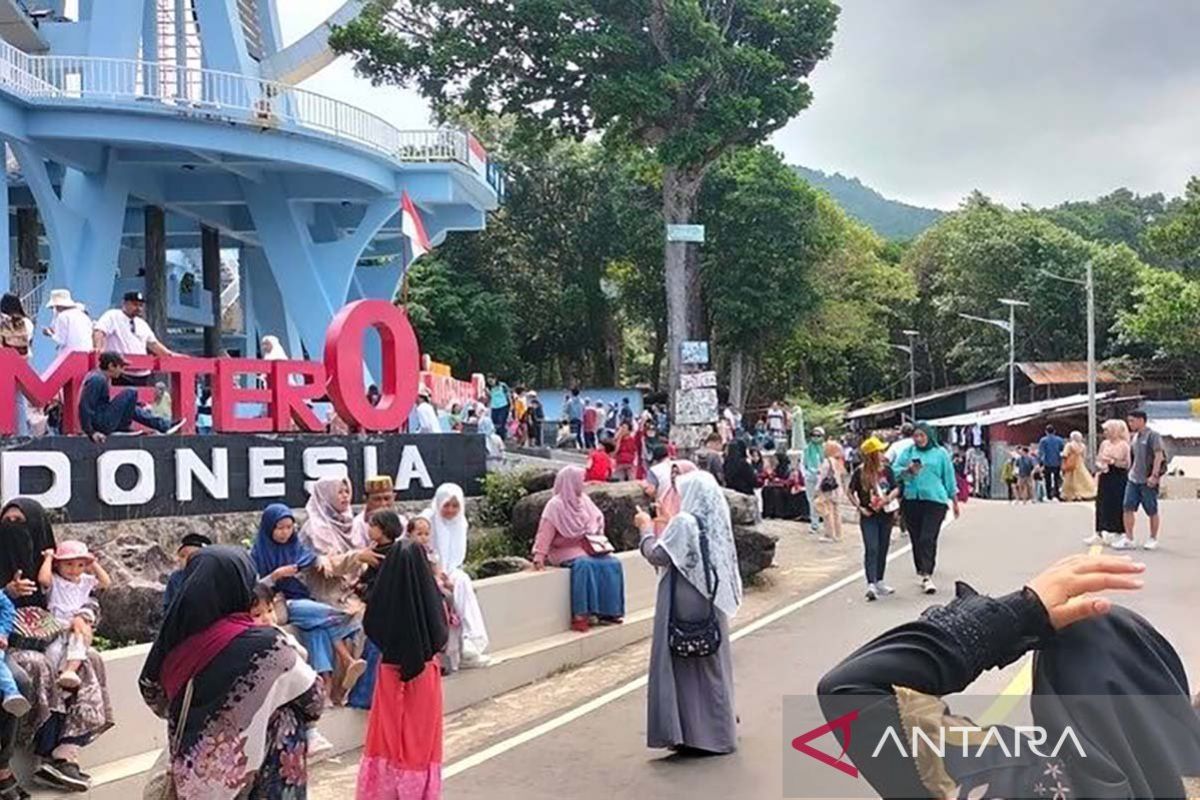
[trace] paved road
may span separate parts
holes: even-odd
[[[493,800],[498,797],[598,799],[627,798],[781,798],[782,697],[791,694],[811,694],[824,670],[856,645],[887,628],[915,617],[931,600],[916,591],[910,557],[905,554],[889,565],[889,582],[898,589],[897,595],[868,606],[857,581],[734,643],[737,703],[741,720],[739,751],[728,757],[685,761],[645,747],[645,689],[640,689],[584,715],[566,725],[448,778],[445,788],[447,800]],[[975,503],[943,534],[937,579],[942,590],[933,602],[944,602],[956,578],[968,581],[982,592],[1001,593],[1018,587],[1039,568],[1057,558],[1086,549],[1080,542],[1092,523],[1090,508],[1077,505],[1013,506]],[[1178,648],[1195,681],[1200,677],[1200,627],[1194,621],[1200,604],[1200,538],[1193,535],[1200,502],[1180,501],[1164,504],[1164,546],[1158,552],[1139,554],[1149,565],[1146,590],[1126,601],[1154,622]],[[1019,665],[983,676],[971,692],[999,693],[1010,681]]]

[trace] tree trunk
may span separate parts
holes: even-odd
[[[168,284],[166,272],[166,255],[165,214],[163,208],[147,205],[144,210],[145,230],[145,247],[144,264],[145,280],[144,293],[146,301],[145,313],[146,321],[160,341],[167,344],[167,328]]]
[[[738,349],[731,354],[730,361],[730,392],[729,403],[740,412],[744,413],[749,396],[754,383],[757,372],[756,366],[747,356],[744,350]]]
[[[689,269],[688,243],[668,242],[665,246],[664,270],[667,313],[667,341],[668,387],[670,407],[674,408],[681,375],[681,345],[695,328],[694,319],[700,315],[700,309],[692,306],[690,301],[694,285],[694,268]],[[690,224],[694,217],[703,176],[703,170],[668,167],[664,171],[663,192],[663,211],[666,225]]]
[[[662,369],[667,336],[665,321],[659,320],[655,325],[652,359],[651,377],[653,386],[656,393],[662,390]]]
[[[222,348],[222,325],[220,253],[220,235],[218,230],[205,226],[201,226],[201,237],[203,287],[210,293],[213,317],[211,324],[204,326],[204,356],[211,358],[219,356]]]

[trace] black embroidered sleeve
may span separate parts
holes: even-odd
[[[1006,666],[1038,646],[1053,634],[1047,613],[1039,598],[1028,587],[997,599],[978,593],[965,583],[956,583],[956,598],[948,605],[930,608],[922,614],[921,620],[941,630],[957,644],[956,651],[969,665],[969,671],[977,675],[988,669]]]

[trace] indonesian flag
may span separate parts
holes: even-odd
[[[407,192],[403,192],[401,200],[401,230],[411,243],[413,261],[432,250],[432,245],[428,237],[420,215]]]
[[[485,149],[475,136],[468,132],[468,158],[470,166],[476,171],[476,173],[486,179],[487,173],[488,154]]]

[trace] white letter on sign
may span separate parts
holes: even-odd
[[[65,507],[71,499],[71,462],[66,454],[58,451],[15,451],[0,452],[0,481],[2,502],[7,503],[15,497],[23,496],[38,502],[47,509],[53,509]],[[49,488],[41,494],[22,493],[20,489],[20,476],[22,468],[43,468],[50,471],[53,479]]]
[[[346,463],[347,457],[347,448],[338,446],[305,448],[302,457],[303,468],[306,479],[305,489],[310,495],[317,480],[327,478],[348,478],[348,471]]]
[[[141,450],[111,450],[101,454],[97,460],[97,473],[98,493],[100,501],[108,506],[141,505],[150,502],[154,497],[156,489],[155,473],[153,456],[149,452]],[[133,466],[138,474],[137,481],[132,488],[125,490],[118,485],[116,475],[119,468],[125,465]]]
[[[285,468],[281,462],[286,455],[283,447],[267,447],[261,448],[253,447],[248,449],[249,465],[249,489],[248,493],[251,498],[282,497],[286,495],[286,484],[280,480],[285,477]]]
[[[191,502],[193,498],[193,480],[197,480],[211,498],[218,500],[229,500],[229,483],[228,452],[227,448],[212,448],[212,469],[191,449],[180,449],[175,451],[177,499],[181,502]]]
[[[413,480],[417,479],[423,488],[432,488],[433,484],[418,447],[414,445],[406,445],[403,449],[395,483],[396,490],[403,492],[409,489]]]

